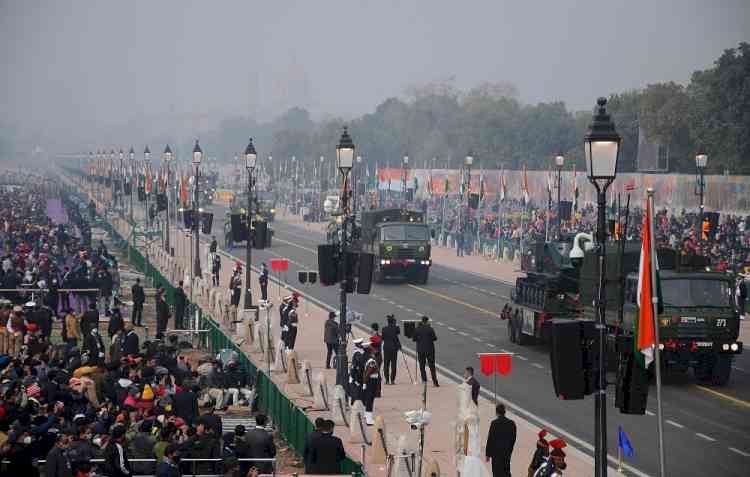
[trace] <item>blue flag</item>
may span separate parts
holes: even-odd
[[[628,437],[624,431],[621,426],[618,426],[618,446],[622,449],[623,453],[626,457],[632,457],[634,454],[634,450],[630,442]]]

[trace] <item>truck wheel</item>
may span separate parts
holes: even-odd
[[[419,271],[417,278],[418,283],[422,284],[426,284],[428,283],[429,273],[429,269],[424,269]]]
[[[711,375],[711,384],[718,386],[723,386],[727,384],[730,378],[731,370],[732,356],[728,354],[725,354],[716,356]]]
[[[516,337],[516,343],[522,346],[528,345],[532,343],[533,338],[525,334],[522,330],[522,318],[518,317],[516,321],[515,327]]]
[[[511,343],[516,343],[515,331],[514,322],[513,318],[511,318],[507,320],[507,328],[508,338]]]
[[[384,282],[384,273],[381,267],[375,270],[374,277],[376,283],[380,284]]]

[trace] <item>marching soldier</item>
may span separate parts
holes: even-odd
[[[549,444],[552,449],[549,456],[546,460],[536,472],[533,477],[562,477],[563,475],[562,471],[566,468],[565,457],[566,455],[562,449],[567,446],[563,439],[553,439]]]

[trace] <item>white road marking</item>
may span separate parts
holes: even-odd
[[[512,353],[512,352],[505,349],[500,349],[501,352],[506,353]]]
[[[493,348],[497,347],[495,345],[491,343],[487,343],[487,346]]]
[[[407,312],[412,312],[415,310],[410,309],[412,308],[404,307],[404,310]]]
[[[457,333],[463,336],[469,336],[468,333],[461,331],[460,331]]]
[[[445,324],[441,322],[437,321],[435,323],[440,326],[445,326]]]
[[[536,367],[540,369],[544,369],[544,366],[538,363],[532,363],[532,366]]]
[[[750,457],[750,454],[733,447],[729,447],[729,450],[736,453],[741,455],[745,457]]]
[[[731,367],[736,370],[741,372],[745,372],[745,369],[740,367],[734,366]]]
[[[696,433],[696,436],[705,440],[712,442],[716,441],[716,439],[701,433]]]
[[[392,305],[393,305],[397,304],[395,302],[391,300],[387,300],[388,303]]]
[[[456,328],[448,326],[450,327],[447,328],[451,331],[454,331],[455,333],[456,329]]]
[[[481,339],[477,337],[473,337],[474,340],[481,343],[482,341]]]
[[[685,426],[681,424],[671,420],[665,420],[665,422],[673,426],[681,429],[685,427]]]
[[[528,361],[528,358],[518,355],[515,355],[515,357],[519,359],[524,361]]]
[[[397,304],[396,307],[400,309],[404,309],[404,306],[400,304]]]
[[[649,416],[653,416],[656,414],[648,410],[647,411],[646,409],[645,414]]]
[[[418,316],[423,316],[423,314],[417,311],[415,311],[415,314]]]

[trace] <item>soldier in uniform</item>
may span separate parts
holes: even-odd
[[[374,399],[381,396],[380,379],[380,367],[376,357],[376,345],[370,342],[366,355],[366,361],[364,367],[364,372],[362,384],[362,400],[365,407],[365,417],[367,425],[370,426],[374,424],[373,413]]]
[[[549,443],[546,439],[547,431],[543,429],[538,432],[538,439],[535,451],[528,469],[528,477],[533,477],[538,469],[545,463],[549,455]]]
[[[261,290],[261,301],[268,301],[268,290],[269,274],[268,269],[265,262],[262,265],[261,272],[259,276],[259,282]]]
[[[566,445],[565,441],[561,439],[553,439],[549,444],[552,449],[549,456],[536,472],[533,477],[563,477],[563,471],[566,467],[564,450],[562,450]]]
[[[352,404],[357,400],[362,400],[365,367],[368,357],[363,347],[363,339],[360,338],[353,340],[354,347],[349,373],[349,394]]]
[[[293,350],[295,346],[298,328],[298,315],[297,311],[298,305],[298,301],[292,300],[291,306],[288,313],[287,322],[288,332],[287,330],[285,345],[288,350]]]

